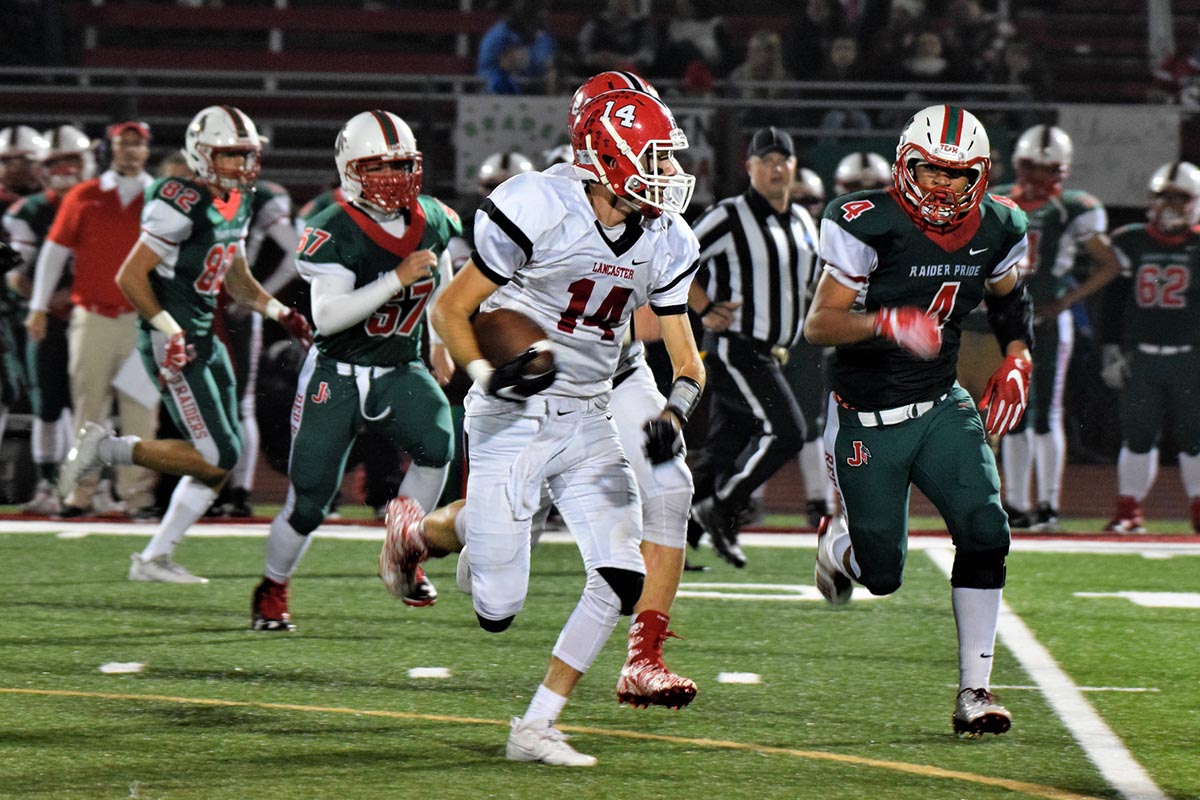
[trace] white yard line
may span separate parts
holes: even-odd
[[[1111,786],[1126,800],[1169,800],[1112,730],[1084,697],[1082,692],[1006,602],[1001,601],[998,634],[1005,646],[1013,652],[1022,667],[1038,686],[1052,709]],[[946,575],[950,575],[953,562],[953,549],[943,547],[927,550],[928,556]]]

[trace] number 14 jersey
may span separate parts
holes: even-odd
[[[482,303],[482,311],[503,307],[521,312],[539,324],[553,342],[558,378],[545,394],[584,398],[596,397],[609,392],[633,309],[647,303],[660,316],[686,313],[688,289],[698,264],[699,244],[689,225],[677,214],[667,213],[653,220],[632,214],[622,228],[606,229],[598,221],[582,181],[571,175],[531,172],[512,177],[494,191],[476,212],[474,265],[500,288]]]

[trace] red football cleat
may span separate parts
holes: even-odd
[[[1130,496],[1118,496],[1114,516],[1106,526],[1105,531],[1128,533],[1144,533],[1142,508],[1139,501]],[[1196,520],[1196,509],[1193,505],[1193,520]]]
[[[419,504],[413,499],[401,496],[393,499],[386,505],[385,526],[385,538],[378,561],[379,575],[392,595],[401,599],[405,604],[416,607],[430,606],[436,602],[437,593],[419,565],[428,558],[428,542],[421,527],[425,515]]]
[[[252,598],[252,631],[287,632],[293,631],[297,628],[290,620],[288,608],[288,586],[286,582],[281,583],[264,576],[254,591]]]
[[[656,611],[645,611],[638,615],[630,629],[628,659],[621,671],[616,689],[619,703],[627,703],[639,707],[658,705],[679,709],[687,705],[696,697],[697,687],[693,681],[670,671],[662,661],[662,644],[667,637],[676,635],[667,630],[668,617]]]

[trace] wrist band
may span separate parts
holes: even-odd
[[[698,312],[698,316],[702,318],[712,311],[716,304],[715,301],[710,301],[702,310]]]
[[[666,410],[672,411],[679,419],[682,425],[686,424],[698,405],[702,394],[702,388],[698,382],[688,376],[681,376],[673,382],[666,406]]]
[[[494,370],[491,364],[485,359],[477,359],[468,363],[465,368],[467,373],[475,382],[480,384],[486,388],[487,383]]]
[[[273,296],[266,304],[263,313],[263,315],[272,320],[277,321],[281,315],[286,311],[287,307],[275,298]]]
[[[150,324],[156,329],[168,336],[171,336],[178,333],[182,333],[182,329],[167,310],[162,310],[149,319]]]

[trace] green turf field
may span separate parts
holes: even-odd
[[[613,686],[624,655],[624,621],[559,720],[579,750],[599,757],[599,766],[584,770],[509,763],[502,758],[508,718],[523,711],[546,666],[551,647],[582,586],[580,562],[573,546],[546,542],[536,551],[530,601],[509,632],[494,636],[477,629],[468,599],[454,589],[452,558],[428,569],[443,595],[432,609],[408,609],[389,597],[374,574],[377,542],[317,540],[293,583],[294,634],[261,634],[247,630],[249,598],[261,567],[263,539],[192,536],[178,552],[179,561],[213,581],[207,587],[127,583],[128,554],[143,545],[146,535],[61,538],[48,534],[0,534],[0,577],[5,605],[0,670],[0,798],[352,798],[793,798],[850,799],[1200,797],[1200,684],[1195,667],[1200,608],[1146,607],[1123,597],[1076,597],[1077,592],[1200,592],[1198,555],[1014,552],[1006,601],[1152,782],[1144,795],[1114,785],[1096,768],[1010,647],[998,646],[994,684],[1016,722],[1005,737],[961,741],[949,733],[957,654],[946,578],[927,552],[911,552],[904,589],[891,598],[859,600],[838,611],[811,600],[680,598],[672,625],[686,640],[667,643],[667,662],[700,684],[698,699],[684,711],[618,707]],[[811,585],[812,550],[804,547],[753,548],[749,567],[738,572],[700,553],[710,572],[685,574],[684,583]],[[112,662],[141,662],[140,673],[102,674],[99,666]],[[719,683],[721,672],[756,673],[759,684]],[[448,679],[411,678],[410,668],[446,667]],[[722,592],[796,596],[790,589],[742,587]]]

